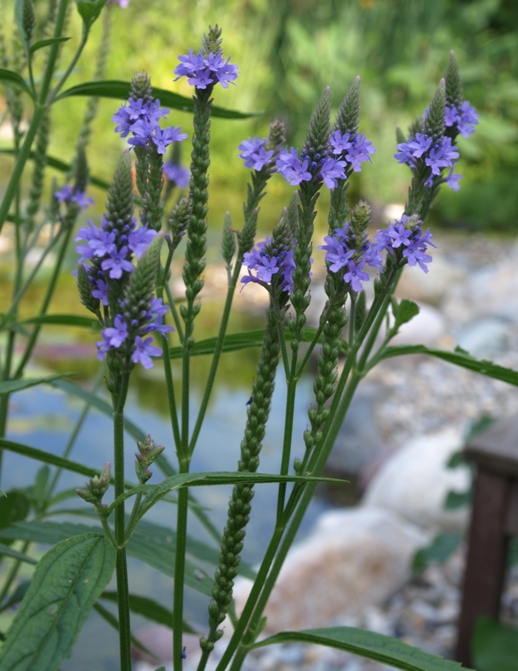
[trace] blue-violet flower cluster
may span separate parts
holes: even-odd
[[[450,169],[449,173],[445,180],[449,187],[457,191],[461,188],[458,183],[462,176],[453,173],[455,163],[459,157],[458,149],[453,145],[450,137],[442,137],[438,142],[434,143],[432,137],[422,133],[416,133],[415,136],[410,135],[407,142],[397,144],[398,152],[394,155],[400,164],[408,164],[411,168],[415,168],[420,160],[431,169],[430,174],[424,184],[431,188],[433,185],[434,176],[440,176],[443,169],[448,168]]]
[[[262,170],[272,159],[274,155],[274,150],[266,150],[267,139],[265,138],[260,140],[256,135],[254,138],[249,138],[238,145],[238,149],[241,150],[240,157],[244,160],[246,168],[252,168],[257,171]]]
[[[130,275],[134,270],[133,256],[140,258],[156,235],[156,231],[142,226],[136,229],[136,221],[133,217],[130,223],[118,228],[103,216],[100,230],[89,221],[87,226],[80,229],[76,241],[87,243],[76,246],[76,251],[82,255],[80,260],[91,284],[92,296],[101,301],[103,306],[108,307],[110,300],[110,291],[117,283],[120,295]],[[123,300],[119,298],[120,312],[114,318],[113,325],[102,330],[103,339],[97,343],[98,357],[101,361],[109,349],[121,349],[130,356],[133,363],[140,363],[146,368],[153,366],[150,356],[161,356],[162,350],[152,344],[153,337],[143,338],[153,331],[163,333],[174,330],[162,322],[168,307],[162,304],[162,299],[152,298],[146,309],[140,311],[137,318],[129,311]]]
[[[220,83],[223,88],[228,88],[228,84],[235,81],[237,77],[238,70],[237,66],[229,63],[230,59],[225,60],[220,53],[210,53],[206,56],[201,52],[194,54],[191,48],[188,55],[181,55],[178,57],[180,64],[173,71],[177,76],[174,81],[184,76],[188,76],[188,83],[198,89],[205,89],[210,86]]]
[[[394,257],[399,253],[407,262],[409,266],[414,266],[417,264],[426,274],[428,271],[426,264],[432,262],[432,257],[426,253],[428,246],[436,247],[431,241],[432,235],[428,229],[423,233],[420,223],[415,217],[409,217],[403,214],[400,221],[396,221],[389,224],[387,229],[378,231],[375,237],[377,250],[380,252],[384,250]]]
[[[169,161],[163,163],[163,173],[168,180],[173,183],[179,188],[183,189],[189,187],[190,173],[188,169],[175,162]]]
[[[72,188],[68,185],[64,185],[63,187],[54,193],[54,195],[58,202],[67,204],[74,203],[82,210],[87,209],[90,205],[94,204],[94,200],[91,198],[86,196],[86,193]]]
[[[166,108],[161,108],[159,99],[144,102],[142,98],[135,100],[130,98],[127,105],[123,104],[113,116],[112,121],[117,124],[115,131],[121,134],[121,138],[126,138],[131,131],[133,136],[127,142],[133,146],[145,146],[151,143],[155,145],[159,154],[165,154],[167,146],[176,141],[181,141],[187,138],[187,134],[181,132],[181,128],[172,126],[161,130],[159,123],[160,118],[166,116],[170,111]]]
[[[316,155],[311,163],[309,157],[303,155],[299,158],[298,152],[295,148],[281,149],[277,162],[277,169],[292,187],[298,185],[304,181],[309,181],[316,176],[320,177],[329,189],[337,188],[339,179],[346,180],[346,172],[350,167],[355,172],[361,172],[361,162],[370,161],[370,154],[375,153],[376,149],[366,138],[363,133],[354,135],[335,130],[330,137],[330,148],[328,154],[323,156]]]
[[[469,101],[464,101],[459,107],[447,105],[445,109],[445,127],[455,127],[458,132],[465,138],[469,137],[475,131],[475,127],[478,123],[478,114],[473,106],[470,105]]]
[[[293,250],[277,250],[273,248],[273,240],[269,237],[263,242],[258,243],[257,248],[253,248],[251,252],[245,253],[243,259],[243,265],[248,268],[248,275],[240,279],[243,284],[254,282],[265,285],[271,285],[274,278],[280,280],[278,286],[282,291],[291,292],[293,284],[293,272],[295,268]],[[251,273],[255,270],[255,275]]]

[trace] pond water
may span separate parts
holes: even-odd
[[[241,374],[231,374],[236,362],[224,363],[213,396],[192,462],[191,471],[235,470],[246,417],[247,402],[250,393],[257,355],[256,350],[237,356]],[[62,454],[67,438],[83,408],[83,402],[50,387],[35,387],[11,396],[8,438],[31,445],[55,454]],[[156,443],[166,446],[165,454],[172,464],[176,462],[169,419],[165,412],[165,393],[158,366],[154,373],[135,379],[128,398],[127,415],[143,432],[151,434]],[[103,670],[114,671],[118,668],[118,646],[116,632],[95,613],[91,613],[70,660],[64,661],[60,667],[63,671]],[[95,410],[91,410],[69,457],[98,469],[107,461],[113,461],[110,418]],[[260,485],[256,489],[243,560],[253,565],[261,559],[274,523],[276,499],[276,485]],[[275,473],[279,469],[284,421],[285,388],[283,371],[279,369],[267,434],[263,444],[260,472]],[[172,579],[140,562],[130,559],[130,583],[132,592],[150,597],[170,608],[172,603]],[[197,500],[206,508],[212,522],[221,530],[224,526],[231,487],[201,487],[193,490]],[[39,467],[37,462],[9,453],[4,453],[4,485],[23,488],[31,484]],[[187,587],[186,620],[205,628],[207,598]],[[307,422],[307,409],[312,397],[312,381],[309,377],[301,380],[296,405],[297,435],[301,436]],[[174,529],[176,514],[175,504],[161,503],[154,508],[146,519]],[[320,512],[330,505],[317,497],[311,505],[300,533],[304,534]],[[134,438],[126,436],[126,478],[135,481],[133,463],[135,448]],[[85,478],[65,471],[59,482],[59,489],[84,486]],[[191,534],[209,543],[214,543],[191,513]],[[192,396],[192,425],[201,397],[201,386],[195,383]],[[48,357],[56,346],[50,335],[40,350],[40,360]],[[52,356],[54,367],[71,370],[73,366]],[[81,368],[80,355],[91,346],[75,345],[78,354],[75,369]],[[88,504],[71,499],[62,505],[83,508]],[[132,624],[134,631],[145,622],[141,618],[133,617]],[[201,359],[197,364],[198,379],[207,365]],[[150,484],[160,482],[161,475],[156,467]],[[295,444],[301,457],[302,440]],[[72,518],[60,516],[52,519],[62,521]],[[212,578],[213,570],[211,566],[207,571]],[[91,355],[85,367],[91,366]]]

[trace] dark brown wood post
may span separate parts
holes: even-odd
[[[456,660],[471,668],[470,640],[476,620],[483,615],[498,619],[505,576],[508,540],[518,526],[518,421],[498,422],[469,442],[465,449],[465,458],[478,466],[474,486],[474,494],[468,542],[468,551],[458,629]]]

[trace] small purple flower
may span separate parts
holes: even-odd
[[[151,143],[155,145],[159,154],[165,154],[166,148],[173,142],[182,141],[187,138],[187,134],[181,132],[181,128],[170,127],[162,130],[159,125],[159,120],[168,114],[170,110],[161,107],[158,99],[144,103],[142,99],[130,99],[127,105],[122,105],[113,116],[112,120],[116,125],[115,132],[120,133],[122,138],[126,138],[131,131],[132,137],[127,140],[131,146],[145,146]]]
[[[347,132],[347,133],[342,134],[338,129],[331,134],[330,139],[330,144],[332,148],[332,153],[339,155],[346,151],[352,147],[351,134]]]
[[[116,315],[114,322],[114,327],[105,328],[102,332],[103,338],[110,348],[119,348],[121,344],[125,341],[128,336],[128,327],[121,315]]]
[[[163,165],[163,170],[164,174],[169,181],[173,183],[180,188],[185,188],[189,187],[190,173],[188,169],[178,164],[171,162],[165,162]]]
[[[110,257],[102,261],[101,266],[102,270],[105,271],[109,270],[109,277],[112,279],[120,279],[124,271],[131,273],[133,270],[133,264],[127,259],[128,247],[124,246],[119,250],[112,251]]]
[[[312,179],[312,175],[308,170],[308,160],[307,158],[300,162],[298,155],[298,150],[292,147],[290,150],[281,149],[276,163],[277,169],[289,183],[290,185],[295,186],[299,185],[303,181],[309,181]]]
[[[360,162],[371,161],[370,154],[376,153],[376,149],[371,142],[367,141],[366,136],[362,133],[355,137],[350,148],[345,155],[345,159],[351,163],[354,172],[360,172],[361,170]]]
[[[129,233],[128,240],[128,248],[135,254],[137,258],[140,258],[157,234],[155,230],[141,226],[141,227]]]
[[[416,158],[420,158],[429,150],[432,143],[433,139],[432,137],[421,133],[417,133],[414,139],[407,144],[412,151],[412,156]]]
[[[243,259],[243,266],[248,267],[248,276],[243,277],[240,281],[244,284],[251,282],[256,282],[266,284],[270,284],[275,276],[280,276],[281,281],[280,286],[282,291],[291,291],[293,283],[292,276],[295,266],[293,252],[290,250],[281,250],[271,254],[264,250],[268,249],[273,251],[273,244],[272,239],[266,237],[265,241],[258,244],[257,248],[253,248],[251,252],[245,253]],[[251,271],[255,271],[255,276]]]
[[[350,283],[352,290],[357,292],[362,291],[363,287],[361,283],[363,281],[369,281],[369,275],[365,272],[361,271],[364,266],[364,262],[360,261],[357,266],[354,260],[350,260],[347,267],[348,269],[344,276],[344,281]]]
[[[460,184],[458,182],[464,177],[460,174],[454,174],[453,170],[454,170],[453,166],[452,166],[448,175],[445,180],[449,188],[450,188],[458,192],[460,188]]]
[[[108,287],[106,283],[102,279],[98,279],[95,283],[96,287],[92,291],[92,296],[100,300],[104,306],[109,306],[108,295]]]
[[[445,115],[445,126],[448,127],[457,126],[458,132],[464,137],[468,137],[475,131],[475,127],[478,123],[478,114],[473,106],[470,105],[469,101],[464,101],[459,108],[452,106],[446,106]]]
[[[131,357],[132,363],[141,363],[144,368],[149,369],[153,367],[153,363],[150,357],[162,356],[162,348],[152,345],[153,340],[152,336],[143,340],[140,336],[136,336],[134,345],[134,349]]]
[[[347,162],[334,159],[335,158],[328,158],[323,162],[321,169],[321,176],[325,184],[330,189],[335,189],[338,185],[338,179],[345,179],[346,177],[345,171],[346,163]]]
[[[69,185],[65,185],[59,190],[55,192],[54,191],[54,195],[60,203],[66,202],[64,203],[70,202],[72,195],[72,190]]]
[[[266,139],[259,140],[256,135],[253,139],[251,138],[240,143],[237,148],[241,150],[239,156],[245,161],[245,167],[252,168],[257,171],[262,170],[272,159],[274,155],[274,150],[266,150]]]

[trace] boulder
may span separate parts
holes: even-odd
[[[265,611],[267,618],[266,633],[326,626],[343,623],[362,613],[367,606],[381,604],[407,581],[409,574],[409,564],[416,550],[429,542],[430,537],[422,530],[402,520],[390,511],[372,507],[330,511],[323,514],[312,533],[303,541],[295,545],[289,552]],[[251,587],[251,581],[241,579],[236,582],[235,593],[237,612],[241,612]]]
[[[406,520],[424,529],[435,532],[460,530],[466,525],[468,512],[466,508],[447,512],[444,508],[445,497],[450,490],[465,492],[470,487],[470,474],[466,465],[453,469],[447,468],[447,463],[452,455],[462,447],[463,440],[460,431],[452,428],[438,433],[420,436],[411,440],[386,460],[371,480],[363,500],[363,505],[367,507],[382,508],[396,513]]]

